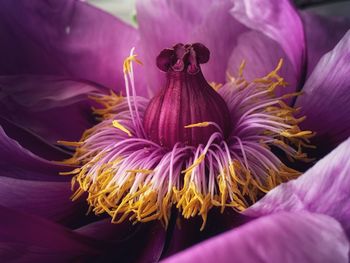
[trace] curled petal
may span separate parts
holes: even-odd
[[[79,139],[83,131],[92,125],[94,122],[91,112],[92,101],[88,99],[88,95],[97,91],[104,92],[106,89],[87,82],[82,82],[71,80],[63,77],[45,76],[22,75],[18,76],[0,76],[0,97],[1,115],[17,124],[25,127],[52,143],[56,143],[59,140],[75,140]]]
[[[262,199],[254,205],[246,210],[245,214],[253,217],[271,214],[281,211],[308,211],[325,214],[335,218],[342,224],[348,236],[350,236],[350,176],[349,178],[350,170],[349,154],[350,152],[350,138],[339,146],[332,152],[321,160],[314,166],[304,174],[297,179],[281,185],[272,190]]]
[[[311,75],[308,79],[303,89],[304,95],[299,97],[296,102],[297,107],[302,107],[302,114],[308,117],[302,126],[317,132],[317,139],[322,150],[326,152],[332,149],[338,144],[350,136],[350,106],[349,108],[350,94],[349,90],[350,88],[350,65],[349,61],[350,55],[350,31],[348,31],[333,50],[323,56],[319,62]]]
[[[4,176],[14,178],[30,180],[58,181],[66,181],[71,179],[67,177],[59,176],[58,175],[59,172],[67,170],[63,165],[59,165],[39,157],[28,150],[24,148],[16,141],[8,137],[4,130],[0,127],[0,143],[1,147],[0,152],[0,164],[1,176]]]
[[[234,6],[231,11],[231,13],[238,21],[251,28],[262,32],[279,43],[286,53],[293,66],[299,80],[301,79],[305,64],[305,43],[303,25],[301,20],[297,12],[292,5],[289,0],[282,0],[278,1],[268,0],[251,0],[247,1],[239,0],[232,0]]]
[[[233,261],[249,263],[252,262],[268,262],[272,263],[276,262],[325,263],[334,262],[332,263],[348,262],[349,243],[339,223],[335,220],[327,216],[307,213],[281,213],[257,219],[239,228],[230,231],[201,243],[189,249],[179,253],[163,261],[164,263],[181,262],[187,263],[194,262],[213,262],[228,263]]]

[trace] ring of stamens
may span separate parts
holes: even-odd
[[[113,93],[109,95],[95,94],[92,98],[104,107],[93,111],[101,117],[101,122],[85,132],[79,142],[60,142],[76,148],[74,156],[64,162],[77,167],[71,172],[62,174],[73,174],[72,186],[75,190],[73,201],[87,191],[87,202],[95,214],[108,213],[111,217],[113,223],[119,223],[127,219],[136,222],[145,222],[158,219],[168,226],[172,206],[175,206],[185,218],[201,216],[203,220],[202,230],[204,228],[209,210],[213,207],[220,207],[222,212],[227,206],[241,212],[255,202],[262,195],[281,183],[299,176],[299,172],[286,166],[271,150],[272,147],[282,150],[290,160],[308,160],[302,149],[309,146],[309,139],[313,134],[309,131],[301,131],[298,125],[304,118],[293,117],[299,111],[287,105],[283,100],[300,94],[294,93],[276,97],[275,92],[276,88],[287,85],[282,78],[277,74],[282,65],[282,59],[276,69],[264,77],[250,82],[243,78],[244,63],[242,63],[237,78],[228,77],[228,83],[221,87],[215,86],[225,100],[232,115],[233,130],[228,138],[224,139],[220,130],[212,134],[206,145],[188,146],[178,143],[171,150],[167,150],[146,138],[142,126],[142,119],[149,100],[136,96],[132,65],[136,55],[131,52],[124,65],[127,98]],[[186,128],[199,129],[216,123],[205,122],[189,124]]]

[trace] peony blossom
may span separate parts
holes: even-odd
[[[3,37],[1,42],[0,83],[1,197],[0,258],[5,262],[159,262],[213,262],[283,262],[349,262],[349,162],[348,157],[350,126],[349,70],[350,40],[349,21],[318,17],[306,12],[298,12],[289,1],[255,0],[202,1],[203,8],[198,8],[198,2],[180,1],[141,0],[137,2],[137,29],[81,1],[21,1],[1,2],[0,25]]]

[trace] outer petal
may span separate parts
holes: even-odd
[[[84,218],[88,208],[83,200],[74,202],[69,198],[72,194],[70,182],[46,182],[23,180],[1,176],[1,171],[0,173],[0,205],[30,214],[34,214],[51,220],[63,224],[71,226],[79,223],[78,220]]]
[[[325,146],[327,149],[331,149],[350,136],[350,62],[350,29],[333,50],[322,57],[311,75],[307,81],[303,89],[305,94],[297,99],[296,104],[297,107],[301,106],[303,115],[308,117],[302,124],[303,128],[310,129],[317,132],[317,138],[321,145]]]
[[[241,35],[238,40],[238,43],[230,57],[228,70],[231,75],[236,76],[242,61],[247,62],[243,73],[245,78],[250,81],[266,75],[274,69],[276,68],[280,59],[283,59],[284,63],[279,73],[285,79],[289,86],[278,91],[278,94],[293,92],[297,89],[297,77],[294,68],[283,50],[278,43],[261,33],[256,31],[250,31]]]
[[[258,30],[277,41],[285,51],[291,62],[297,75],[298,79],[302,78],[302,74],[305,64],[305,42],[302,22],[297,12],[291,4],[289,0],[282,0],[278,1],[268,0],[250,0],[246,1],[240,0],[233,0],[234,6],[231,12],[236,19],[252,29]]]
[[[228,14],[232,5],[229,0],[220,1],[206,0],[200,3],[203,8],[198,8],[198,3],[195,1],[189,1],[185,0],[175,1],[147,0],[139,0],[137,3],[137,17],[140,28],[141,41],[143,49],[143,53],[142,57],[147,65],[147,72],[153,92],[160,88],[163,83],[163,76],[156,67],[155,59],[161,50],[172,46],[180,42],[186,43],[201,42],[209,48],[211,53],[211,59],[208,64],[203,66],[203,70],[208,81],[224,82],[228,59],[228,56],[231,52],[236,42],[237,37],[245,28]]]
[[[325,263],[333,263],[348,262],[349,243],[339,223],[332,218],[322,215],[303,213],[281,213],[279,214],[267,216],[253,221],[237,229],[225,233],[193,247],[163,261],[168,263],[173,262],[217,262],[224,263],[234,262],[267,262],[272,263],[276,262]]]
[[[308,211],[325,214],[335,218],[341,223],[350,238],[350,164],[349,160],[350,150],[350,138],[332,152],[321,160],[314,166],[304,174],[297,179],[281,185],[272,190],[262,199],[254,205],[245,211],[245,214],[251,216],[258,216],[265,215],[282,211]]]
[[[0,207],[0,257],[3,262],[36,262],[40,263],[49,262],[70,262],[87,260],[99,253],[98,244],[96,241],[79,235],[61,226],[43,219],[23,213],[17,212],[4,207]]]
[[[28,150],[22,147],[19,143],[12,139],[8,137],[4,131],[0,126],[0,164],[1,176],[3,176],[21,179],[37,180],[52,181],[65,181],[70,180],[70,177],[58,176],[58,172],[67,170],[67,167],[62,166],[46,160],[37,156]]]
[[[4,76],[0,77],[0,97],[1,115],[14,122],[27,128],[51,142],[55,143],[59,140],[78,140],[84,130],[91,126],[94,122],[91,109],[92,100],[88,99],[88,94],[95,92],[106,92],[105,88],[96,86],[91,83],[74,81],[66,78],[49,76],[41,76],[23,75],[21,76]]]
[[[135,45],[138,37],[136,29],[125,24],[112,16],[82,2],[73,0],[56,0],[42,1],[21,0],[17,1],[1,1],[0,8],[0,30],[2,34],[0,46],[0,54],[1,58],[0,69],[0,74],[51,74],[91,80],[111,88],[121,89],[123,82],[122,64],[124,59],[129,53],[131,47]]]
[[[343,36],[350,27],[350,19],[342,17],[325,17],[319,16],[310,12],[305,11],[301,13],[301,14],[305,29],[306,36],[307,48],[308,75],[310,75],[318,62],[323,55],[333,49],[334,47]]]
[[[0,116],[0,126],[5,130],[7,135],[18,142],[22,146],[30,151],[35,154],[49,160],[58,160],[67,159],[70,155],[70,153],[63,149],[50,143],[44,139],[27,129],[21,126],[15,124],[7,119]]]

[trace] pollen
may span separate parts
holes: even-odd
[[[206,141],[197,145],[188,145],[180,140],[169,149],[150,139],[144,129],[143,120],[150,99],[136,96],[136,92],[132,62],[141,63],[132,52],[125,61],[123,67],[125,75],[126,97],[114,93],[106,94],[94,94],[93,99],[101,104],[101,108],[93,109],[100,122],[95,126],[85,131],[79,142],[59,141],[65,145],[76,148],[74,155],[63,163],[72,166],[72,171],[60,173],[66,176],[72,175],[73,200],[86,196],[91,211],[97,215],[107,213],[111,218],[111,223],[120,223],[128,219],[134,223],[160,220],[165,227],[169,224],[172,208],[176,208],[183,217],[187,219],[198,216],[202,218],[201,230],[204,230],[211,208],[218,207],[222,213],[227,209],[233,209],[238,212],[243,211],[271,189],[282,183],[299,176],[299,172],[289,167],[272,149],[278,149],[284,153],[290,161],[310,161],[302,149],[314,147],[309,143],[314,132],[301,130],[299,125],[305,117],[294,117],[299,110],[292,107],[285,102],[286,98],[300,96],[300,92],[276,97],[275,89],[287,85],[278,72],[284,63],[281,59],[277,67],[264,77],[249,81],[244,78],[244,64],[243,62],[236,77],[230,76],[227,83],[217,90],[227,105],[232,127],[228,136],[224,136],[220,126],[211,120],[192,123],[184,126],[188,130],[215,128]]]

